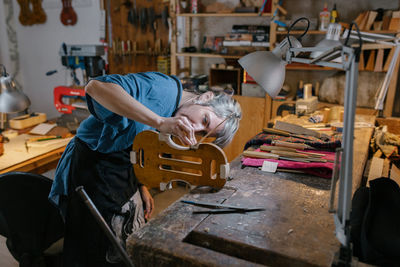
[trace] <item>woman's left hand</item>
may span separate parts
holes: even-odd
[[[146,186],[142,185],[140,188],[141,197],[145,207],[144,214],[146,220],[150,219],[153,211],[154,209],[154,201]]]

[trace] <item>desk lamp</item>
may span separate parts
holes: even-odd
[[[29,107],[30,101],[28,97],[19,89],[17,87],[15,83],[9,75],[7,74],[5,66],[2,64],[0,64],[1,69],[0,84],[0,113],[13,113],[22,111]],[[4,129],[3,115],[1,115],[1,124],[0,129]]]
[[[348,47],[349,33],[345,42],[332,47],[299,47],[293,46],[290,31],[294,24],[303,19],[309,21],[305,18],[299,18],[288,28],[288,32],[284,41],[278,46],[280,51],[286,51],[286,55],[283,61],[281,54],[274,51],[270,52],[257,52],[251,53],[239,59],[239,63],[260,86],[272,97],[276,96],[280,90],[284,80],[286,63],[297,62],[335,68],[346,72],[346,78],[344,110],[344,121],[343,138],[341,148],[337,150],[335,166],[335,171],[333,172],[331,194],[331,203],[333,201],[335,194],[336,181],[340,178],[337,206],[336,210],[330,210],[334,213],[335,230],[335,234],[341,245],[340,249],[336,255],[332,265],[349,265],[352,260],[352,251],[350,241],[350,216],[352,193],[353,148],[354,126],[357,88],[359,56],[361,51],[362,41],[357,24],[351,23],[350,28],[355,27],[359,37],[359,47]],[[299,52],[321,52],[318,56],[312,59],[296,57]],[[331,61],[339,55],[341,59],[340,63]],[[308,27],[301,36],[305,35],[308,29]]]

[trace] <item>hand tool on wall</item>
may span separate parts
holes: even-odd
[[[133,6],[130,7],[128,14],[128,19],[127,17],[128,22],[135,26],[137,25],[138,17],[137,11],[136,0],[133,1]]]
[[[143,33],[147,31],[147,27],[148,13],[147,8],[141,8],[139,13],[139,17],[140,27]]]

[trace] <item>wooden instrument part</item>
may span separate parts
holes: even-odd
[[[142,183],[150,188],[155,188],[159,187],[162,190],[170,183],[174,181],[184,181],[192,185],[201,186],[209,186],[220,190],[224,185],[229,173],[229,164],[225,155],[222,149],[215,145],[210,143],[200,144],[197,150],[193,150],[188,147],[180,146],[174,143],[169,136],[163,135],[153,131],[143,131],[135,137],[131,154],[131,159],[136,177]]]
[[[20,9],[19,20],[21,24],[25,26],[32,25],[34,24],[34,22],[31,9],[30,10],[29,0],[17,0],[18,4],[20,5]]]
[[[60,15],[60,19],[63,24],[67,26],[70,25],[75,25],[77,21],[77,15],[72,6],[72,0],[61,0],[63,5],[62,11]]]
[[[33,12],[32,12],[34,23],[38,24],[42,24],[46,22],[47,18],[46,14],[42,6],[42,0],[30,0],[32,4],[33,8]]]
[[[46,22],[47,18],[46,14],[43,8],[42,7],[42,0],[18,0],[19,6],[20,4],[20,9],[19,20],[22,25],[27,26],[35,24],[42,24]],[[32,5],[33,11],[31,8],[31,3]]]

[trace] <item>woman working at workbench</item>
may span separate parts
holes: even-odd
[[[114,231],[117,237],[124,243],[128,235],[143,225],[146,219],[150,218],[155,204],[147,188],[139,183],[134,175],[129,156],[134,137],[143,130],[156,129],[163,133],[168,133],[178,137],[185,145],[194,145],[196,141],[195,133],[205,134],[211,131],[216,138],[215,143],[222,147],[230,142],[238,128],[241,112],[239,104],[225,93],[214,93],[210,91],[199,95],[182,90],[182,85],[176,77],[153,72],[124,75],[106,75],[91,80],[85,87],[88,107],[91,114],[80,126],[75,137],[68,145],[57,167],[54,184],[48,198],[59,207],[65,219],[66,227],[64,241],[64,266],[114,266],[123,265],[110,243],[90,212],[75,192],[76,187],[82,185],[106,221]]]

